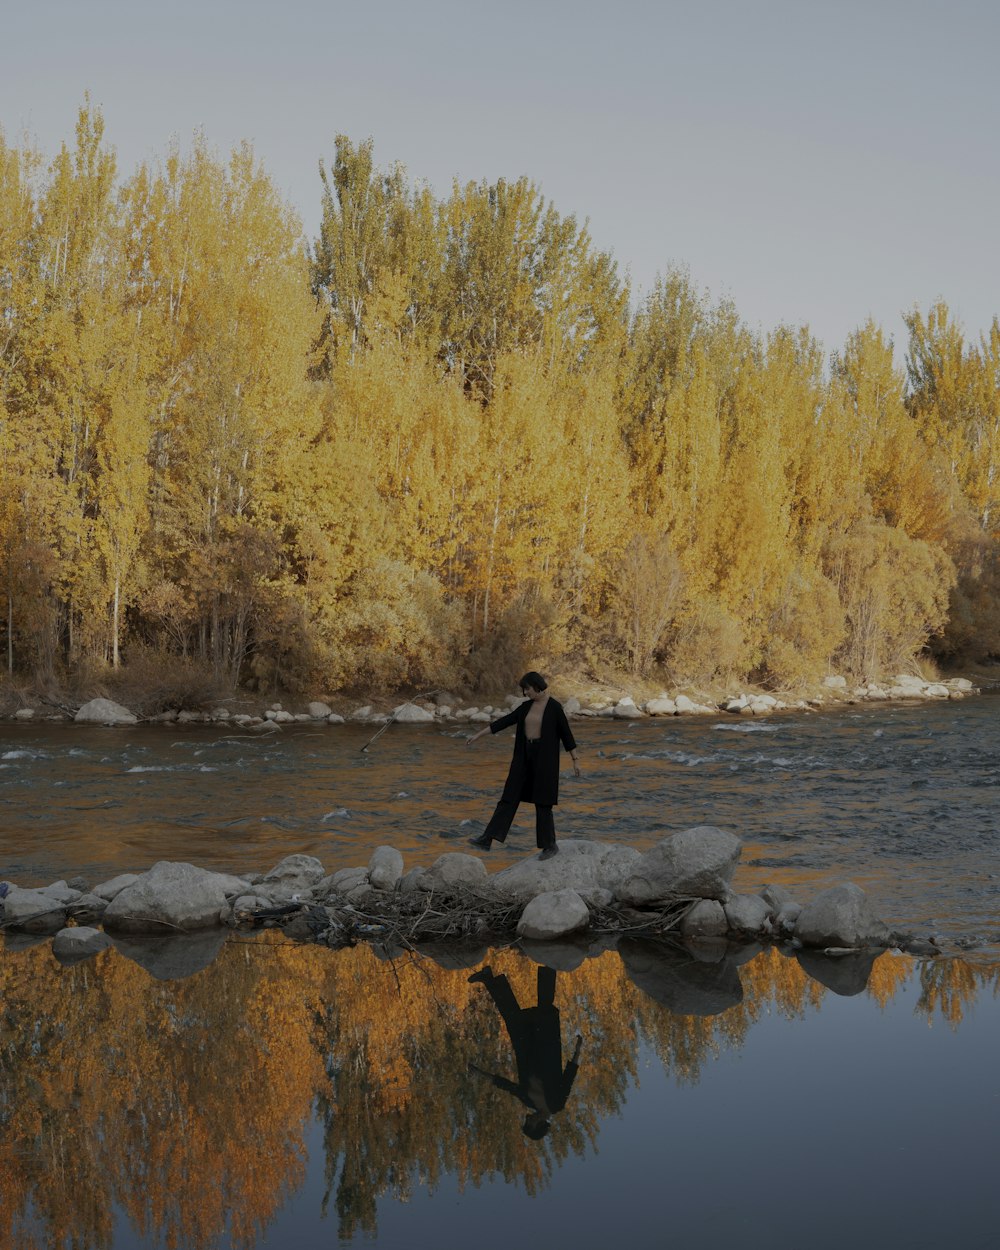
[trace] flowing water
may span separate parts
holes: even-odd
[[[665,834],[698,824],[714,824],[737,833],[745,842],[736,887],[750,889],[772,879],[794,887],[802,900],[837,880],[854,880],[868,891],[888,924],[1000,946],[1000,692],[962,700],[912,705],[871,704],[760,720],[721,715],[636,722],[578,719],[583,777],[563,773],[557,833],[648,848]],[[510,733],[466,747],[468,728],[393,726],[363,753],[372,730],[356,726],[297,726],[263,734],[201,726],[113,728],[17,725],[0,726],[0,875],[27,886],[80,874],[92,883],[169,858],[243,873],[263,872],[291,851],[317,855],[330,870],[367,862],[373,847],[388,843],[402,851],[408,866],[428,863],[482,829],[502,786],[511,744]],[[533,849],[533,812],[524,808],[505,849],[493,847],[491,869]]]
[[[707,822],[735,831],[745,840],[738,889],[780,880],[805,900],[824,885],[850,878],[865,886],[888,923],[945,935],[951,956],[921,961],[895,952],[840,957],[757,948],[700,958],[675,944],[631,941],[550,957],[562,970],[544,969],[516,949],[432,948],[391,961],[367,946],[341,951],[289,942],[274,933],[127,939],[78,966],[60,967],[46,939],[8,933],[0,946],[0,1245],[5,1250],[315,1250],[332,1245],[497,1250],[515,1243],[643,1250],[675,1242],[720,1245],[984,1250],[994,1244],[1000,1204],[994,1177],[1000,1106],[995,1054],[1000,1028],[998,696],[919,706],[869,705],[761,721],[722,717],[632,723],[578,720],[583,778],[563,777],[558,833],[648,847],[668,832]],[[112,729],[17,725],[0,727],[0,876],[28,886],[79,874],[93,882],[167,858],[244,872],[264,871],[291,851],[318,855],[329,869],[366,862],[375,844],[397,845],[409,864],[428,863],[482,828],[505,776],[509,736],[465,746],[468,730],[394,726],[363,754],[371,730],[346,726],[247,733],[205,727]],[[532,850],[530,808],[491,869]]]

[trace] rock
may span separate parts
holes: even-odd
[[[766,935],[770,930],[771,911],[767,903],[758,895],[735,895],[724,904],[725,917],[731,933],[743,935]]]
[[[129,933],[161,933],[165,931],[191,931],[219,924],[219,913],[227,903],[225,885],[227,877],[188,864],[160,861],[134,883],[121,890],[111,902],[104,914],[103,922],[106,929]]]
[[[66,905],[76,902],[81,896],[83,891],[71,886],[63,879],[41,888],[49,895],[61,903]]]
[[[410,870],[400,879],[398,887],[400,893],[407,894],[412,893],[420,888],[419,883],[420,879],[427,870],[422,866],[417,866]]]
[[[971,680],[962,677],[952,679],[946,683],[950,687],[955,690],[963,692],[971,692],[974,688]]]
[[[674,701],[677,713],[690,713],[697,710],[697,705],[686,695],[680,694],[675,697]]]
[[[307,706],[307,711],[310,718],[319,720],[328,718],[332,714],[332,710],[325,702],[317,701],[310,701]]]
[[[107,882],[96,885],[92,893],[106,902],[112,901],[123,889],[139,880],[138,874],[128,873],[117,876]]]
[[[404,861],[402,855],[396,848],[389,846],[380,846],[374,851],[368,864],[368,876],[371,885],[377,889],[390,890],[395,889],[403,874]]]
[[[797,902],[789,901],[782,905],[773,920],[773,931],[781,936],[787,937],[793,935],[802,907]]]
[[[79,708],[74,717],[74,721],[78,723],[92,723],[104,725],[129,725],[137,723],[138,718],[126,708],[108,699],[98,698],[90,701]]]
[[[847,682],[845,677],[838,675],[829,675],[823,679],[823,686],[829,689],[846,689]]]
[[[578,891],[589,907],[593,909],[603,909],[612,905],[615,896],[611,890],[603,887],[594,888],[583,888]]]
[[[643,714],[631,697],[627,696],[619,700],[614,707],[612,713],[613,717],[619,719],[634,719],[641,718]]]
[[[924,693],[927,697],[934,698],[948,698],[950,693],[948,687],[942,683],[934,683],[926,685]]]
[[[475,855],[456,852],[450,852],[440,856],[418,880],[418,888],[427,891],[465,885],[484,885],[487,880],[487,870],[484,862]]]
[[[345,724],[345,719],[343,716],[336,713],[331,713],[327,718],[327,723],[332,724]]]
[[[794,937],[806,947],[831,947],[852,948],[887,945],[889,936],[887,926],[876,917],[863,890],[855,884],[849,882],[827,889],[802,908],[794,929]]]
[[[722,710],[732,714],[738,714],[749,705],[749,699],[744,693],[738,696],[732,697],[723,701],[722,705]]]
[[[411,702],[405,702],[395,709],[393,715],[396,722],[413,724],[434,722],[434,713]]]
[[[67,913],[81,925],[86,925],[101,919],[108,905],[108,900],[92,893],[84,893],[67,907]]]
[[[233,900],[230,911],[232,918],[237,921],[251,916],[258,911],[272,906],[272,901],[264,896],[251,892],[239,896]]]
[[[59,930],[54,937],[52,948],[54,957],[63,965],[71,965],[91,957],[112,945],[111,939],[101,930],[90,927],[79,926]]]
[[[219,953],[227,939],[227,930],[220,928],[196,933],[174,934],[165,936],[147,935],[113,936],[113,943],[120,954],[138,964],[158,980],[180,980],[195,974],[211,964]]]
[[[541,893],[567,888],[574,889],[580,894],[593,889],[614,889],[625,877],[639,859],[639,853],[632,847],[611,845],[583,839],[559,840],[559,854],[544,862],[533,856],[495,874],[491,879],[495,886],[512,896],[526,901]]]
[[[25,721],[33,719],[35,715],[35,710],[32,708],[19,708],[15,713],[15,719],[21,721]]]
[[[781,909],[784,904],[791,901],[791,896],[788,890],[779,884],[769,883],[759,891],[760,898],[764,901],[772,915],[776,915]]]
[[[345,895],[359,887],[368,883],[368,868],[359,866],[339,870],[330,876],[324,884],[328,886],[326,892],[331,892]]]
[[[308,892],[325,877],[325,870],[321,862],[313,856],[297,853],[285,857],[266,874],[254,878],[249,882],[243,882],[244,890],[250,885],[265,887],[261,891],[269,896],[290,899],[293,894],[302,894]]]
[[[580,700],[576,696],[571,696],[563,702],[563,709],[567,716],[572,716],[576,715],[580,712],[581,706]]]
[[[727,933],[729,926],[726,914],[722,904],[716,899],[699,899],[688,911],[682,919],[679,927],[683,937],[693,939],[722,937]]]
[[[714,1016],[741,1002],[743,997],[742,983],[735,965],[725,959],[717,963],[700,962],[687,953],[674,950],[661,944],[626,938],[621,940],[618,947],[627,976],[647,995],[679,1015]]]
[[[589,924],[590,914],[586,904],[577,892],[569,888],[538,894],[527,904],[517,926],[517,933],[521,937],[543,941],[556,940],[586,928]]]
[[[855,996],[866,989],[875,959],[881,956],[881,951],[868,949],[835,955],[813,950],[801,950],[796,952],[796,959],[807,974],[840,996]]]
[[[732,834],[712,826],[698,826],[666,837],[651,850],[638,859],[627,878],[615,889],[616,897],[633,906],[651,906],[675,897],[688,897],[724,900],[730,895],[729,887],[740,853],[741,842]]]
[[[366,722],[372,715],[372,709],[371,705],[365,705],[354,710],[350,715],[349,720],[359,722]]]
[[[31,933],[40,934],[55,933],[66,926],[66,902],[48,887],[23,889],[12,885],[3,902],[4,925]]]
[[[677,707],[674,699],[664,696],[649,700],[645,705],[645,710],[648,715],[653,716],[674,716],[677,712]]]

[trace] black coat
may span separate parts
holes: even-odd
[[[525,801],[544,806],[557,806],[560,763],[560,742],[569,751],[574,751],[576,744],[562,705],[550,697],[544,709],[539,744],[536,750],[533,788],[527,771],[527,740],[524,727],[524,721],[533,702],[526,700],[511,712],[490,724],[491,735],[514,725],[516,729],[513,756],[502,796],[503,800],[515,803]]]

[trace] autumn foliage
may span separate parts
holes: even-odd
[[[713,303],[681,272],[668,272],[637,308],[611,257],[594,247],[583,224],[556,211],[527,179],[456,185],[445,199],[374,163],[372,145],[337,138],[333,164],[321,166],[322,226],[311,244],[248,147],[220,160],[203,138],[121,178],[98,111],[86,104],[71,142],[47,166],[31,147],[0,144],[0,629],[7,669],[43,680],[154,656],[199,665],[221,683],[293,688],[476,684],[531,663],[595,673],[617,668],[684,681],[736,678],[791,685],[837,667],[865,677],[907,665],[930,642],[943,656],[987,655],[997,650],[1000,328],[970,344],[943,303],[911,314],[906,377],[879,327],[865,323],[829,361],[804,327],[753,333],[726,302]]]

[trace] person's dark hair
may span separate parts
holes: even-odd
[[[547,687],[547,683],[543,676],[535,671],[530,671],[523,675],[518,684],[522,691],[529,686],[534,689],[540,691],[544,691]]]
[[[550,1121],[541,1116],[540,1112],[533,1112],[526,1116],[522,1124],[522,1131],[524,1135],[533,1140],[540,1140],[548,1133],[551,1126]]]

